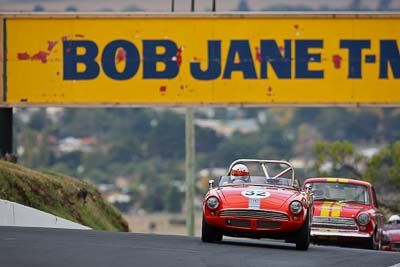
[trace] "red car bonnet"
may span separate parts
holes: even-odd
[[[391,240],[394,241],[400,241],[400,229],[386,229],[388,230],[384,230],[384,233],[390,236]]]
[[[257,187],[241,186],[239,187],[223,187],[218,190],[223,198],[223,208],[248,208],[249,202],[250,197],[243,196],[245,195],[242,193],[250,190],[260,190],[266,192],[266,197],[261,198],[261,209],[278,209],[282,207],[285,202],[292,196],[296,196],[300,194],[293,190],[281,188],[271,188]]]

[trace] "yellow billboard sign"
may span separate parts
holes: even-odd
[[[219,105],[270,105],[275,104],[320,105],[372,104],[383,105],[398,105],[400,101],[400,36],[400,16],[394,15],[340,15],[274,15],[212,14],[192,15],[188,14],[166,15],[97,15],[82,15],[3,16],[4,30],[5,78],[3,84],[3,104],[10,105]]]

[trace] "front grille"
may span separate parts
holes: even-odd
[[[351,218],[334,217],[326,216],[314,216],[312,220],[312,227],[319,228],[333,229],[344,230],[358,230],[358,227],[355,220]]]
[[[276,229],[281,227],[281,222],[271,221],[257,221],[257,228],[263,228]]]
[[[287,215],[288,214],[278,212],[262,210],[240,209],[229,209],[225,210],[222,210],[219,214],[219,216],[224,217],[230,217],[249,218],[260,219],[275,220],[288,221],[289,219]]]

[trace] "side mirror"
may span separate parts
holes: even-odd
[[[212,179],[208,181],[209,187],[209,189],[212,189],[214,185],[214,182],[216,182]]]

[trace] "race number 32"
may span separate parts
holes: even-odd
[[[262,190],[261,190],[255,189],[257,190],[246,190],[241,192],[241,193],[244,197],[253,198],[266,198],[270,196],[270,193],[266,191]]]

